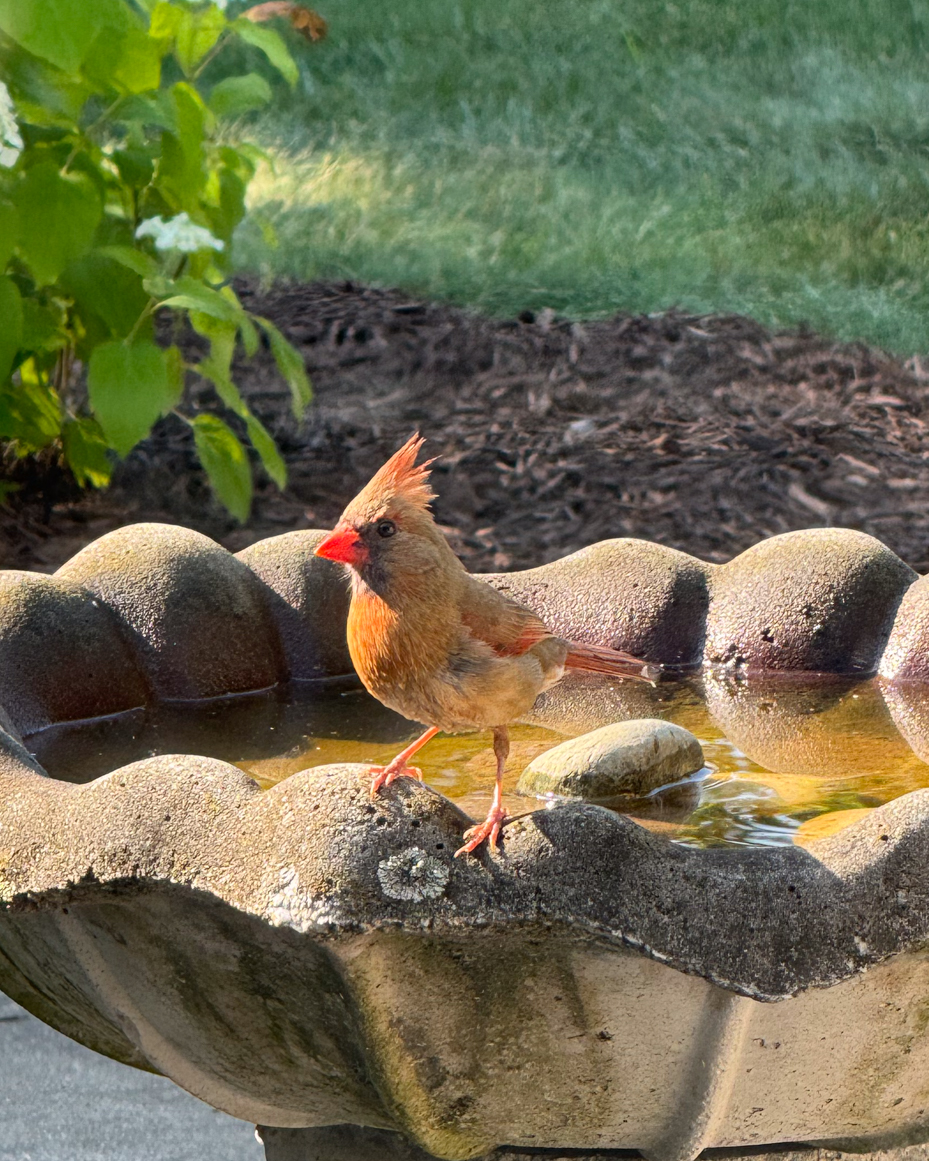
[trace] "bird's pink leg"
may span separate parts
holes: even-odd
[[[467,830],[464,835],[465,844],[455,852],[455,857],[472,852],[486,840],[492,848],[497,848],[502,825],[508,816],[502,805],[502,781],[505,764],[509,751],[509,739],[507,727],[494,728],[494,751],[497,761],[496,781],[492,805],[485,821]]]
[[[439,732],[438,726],[429,729],[401,752],[386,766],[372,766],[368,772],[375,775],[371,788],[372,798],[383,785],[388,785],[398,777],[411,777],[422,781],[422,773],[420,769],[406,765],[408,760],[423,746]]]

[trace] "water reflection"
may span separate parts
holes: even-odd
[[[881,683],[881,691],[889,712],[897,729],[915,754],[925,762],[929,762],[929,691],[925,686],[918,684],[903,684],[896,686],[886,683]]]
[[[77,783],[88,782],[113,769],[150,756],[173,753],[198,753],[242,765],[261,780],[270,783],[314,763],[305,759],[315,743],[330,744],[353,760],[359,746],[379,746],[395,750],[414,730],[410,723],[366,695],[353,681],[328,684],[305,682],[256,694],[199,703],[172,703],[89,722],[61,724],[30,736],[26,745],[54,778]],[[271,762],[271,777],[262,780],[260,772],[264,762]],[[288,758],[300,756],[296,765],[287,769]]]
[[[876,682],[824,676],[812,684],[791,675],[769,680],[740,680],[727,675],[706,674],[703,683],[706,708],[725,736],[764,769],[789,777],[808,776],[817,778],[841,772],[846,775],[874,773],[878,769],[891,769],[914,758],[911,751],[897,730]]]
[[[706,719],[706,708],[698,684],[690,681],[663,683],[655,686],[637,681],[626,681],[569,671],[557,685],[540,696],[525,722],[546,727],[573,737],[614,722],[646,718],[664,718],[675,722],[697,733]]]
[[[776,844],[824,836],[830,829],[812,821],[827,813],[842,813],[845,826],[859,819],[862,812],[929,783],[929,768],[909,747],[896,726],[876,680],[787,675],[744,681],[727,674],[709,673],[702,680],[706,709],[733,753],[741,756],[743,769],[736,771],[722,764],[713,785],[679,837],[699,845]]]
[[[875,680],[780,676],[746,681],[717,673],[657,687],[574,674],[541,698],[526,721],[515,727],[504,797],[512,815],[545,805],[514,793],[521,770],[538,754],[565,739],[615,721],[654,716],[691,729],[703,745],[708,767],[699,775],[645,797],[604,803],[678,842],[700,846],[771,845],[813,841],[860,818],[864,812],[929,782],[929,687],[883,687]],[[89,723],[62,725],[32,736],[26,742],[53,777],[85,783],[119,766],[157,753],[198,753],[234,762],[267,787],[302,769],[337,761],[386,762],[418,728],[380,705],[356,686],[304,683],[266,693],[197,705],[171,705]],[[439,737],[422,751],[420,763],[427,781],[476,817],[486,812],[492,790],[494,762],[488,734]]]

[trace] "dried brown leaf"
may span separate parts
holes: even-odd
[[[293,28],[310,41],[320,41],[327,35],[328,27],[326,20],[315,11],[301,4],[291,2],[291,0],[268,0],[246,10],[242,15],[247,19],[255,23],[264,22],[279,17],[287,19]]]

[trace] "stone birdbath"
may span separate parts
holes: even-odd
[[[289,682],[314,690],[350,672],[343,634],[347,595],[337,569],[311,554],[322,533],[296,532],[259,543],[236,556],[185,528],[139,524],[102,537],[52,575],[0,573],[0,988],[39,1017],[79,1042],[132,1066],[159,1072],[218,1109],[258,1125],[270,1161],[467,1158],[576,1149],[592,1156],[633,1148],[652,1161],[690,1161],[708,1146],[749,1149],[788,1141],[877,1150],[929,1139],[929,790],[917,789],[871,811],[835,835],[810,844],[706,850],[680,845],[605,807],[574,799],[531,808],[507,827],[502,850],[454,860],[467,819],[450,799],[406,779],[372,802],[362,764],[321,765],[265,789],[231,763],[189,754],[147,757],[80,784],[49,777],[31,751],[62,723],[121,718],[154,706],[227,699]],[[706,675],[707,687],[736,734],[759,723],[768,750],[810,736],[800,711],[764,712],[752,689],[756,671],[862,677],[880,670],[888,709],[913,750],[929,754],[919,682],[929,679],[929,587],[884,546],[859,532],[826,528],[771,538],[721,567],[643,541],[611,540],[539,569],[489,578],[541,612],[556,629]],[[574,687],[555,689],[537,710],[592,730],[620,717],[653,717],[648,691]]]

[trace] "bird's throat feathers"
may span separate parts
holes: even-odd
[[[347,625],[348,646],[355,668],[365,685],[373,692],[385,687],[408,684],[432,672],[437,658],[443,657],[460,630],[460,620],[448,578],[427,573],[405,579],[405,583],[392,585],[388,582],[380,591],[375,591],[360,574],[352,572],[352,596]]]

